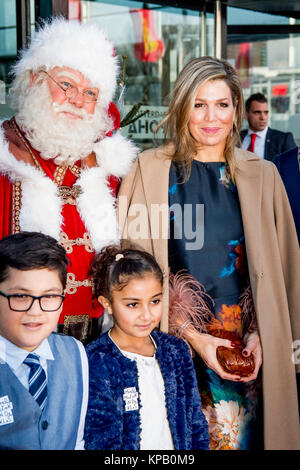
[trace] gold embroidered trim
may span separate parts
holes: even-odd
[[[69,167],[70,172],[71,172],[74,176],[79,177],[81,170],[81,169],[78,165],[74,164],[73,166]]]
[[[75,274],[71,273],[68,273],[67,275],[67,279],[66,292],[69,294],[74,294],[77,292],[77,288],[82,287],[93,287],[93,283],[92,280],[88,279],[84,279],[83,281],[76,281]]]
[[[68,336],[69,330],[69,326],[72,324],[83,323],[83,327],[80,340],[83,341],[86,339],[88,331],[89,321],[89,317],[88,313],[83,315],[68,315],[64,317],[63,329],[63,333]]]
[[[55,169],[54,176],[54,180],[57,185],[57,186],[61,186],[65,177],[65,175],[69,167],[69,170],[72,174],[78,178],[80,176],[81,168],[74,164],[74,165],[67,167],[63,166],[59,166]]]
[[[12,225],[11,229],[13,234],[15,233],[19,233],[20,231],[20,224],[19,219],[20,215],[21,197],[21,183],[17,181],[12,186]]]
[[[68,253],[72,253],[73,251],[73,246],[75,245],[80,246],[84,246],[85,250],[90,253],[94,251],[92,243],[90,237],[88,233],[84,233],[83,238],[69,239],[67,234],[65,232],[61,232],[60,243],[66,251]]]
[[[57,186],[61,186],[65,176],[67,169],[67,167],[63,167],[59,166],[55,169],[53,177],[54,181],[57,185]]]
[[[76,205],[76,199],[78,195],[82,193],[82,189],[79,186],[75,185],[71,188],[67,186],[59,186],[58,189],[58,194],[64,204]]]

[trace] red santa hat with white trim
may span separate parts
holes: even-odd
[[[99,88],[103,104],[108,107],[114,96],[119,68],[118,60],[114,53],[114,49],[113,45],[107,38],[103,30],[95,23],[81,23],[77,21],[70,21],[58,16],[58,18],[53,18],[51,22],[45,22],[39,30],[34,34],[29,48],[21,51],[20,58],[14,68],[16,74],[26,72],[24,71],[36,72],[43,69],[48,71],[57,66],[62,67],[68,67],[80,71],[84,76],[90,80],[91,86]]]

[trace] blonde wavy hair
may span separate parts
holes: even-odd
[[[184,182],[188,179],[190,172],[192,162],[196,154],[196,143],[189,131],[188,124],[194,105],[196,96],[200,86],[209,81],[221,80],[225,81],[231,91],[233,105],[235,109],[235,115],[232,129],[226,139],[224,153],[224,157],[228,165],[228,169],[232,182],[235,183],[235,167],[234,148],[240,141],[239,135],[244,115],[244,103],[242,91],[239,79],[235,70],[227,61],[206,56],[194,59],[185,65],[178,77],[171,95],[171,99],[168,110],[166,115],[157,127],[157,131],[163,127],[164,133],[165,143],[172,143],[174,147],[170,158],[181,165],[184,172]]]

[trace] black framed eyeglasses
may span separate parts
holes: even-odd
[[[42,72],[46,74],[65,94],[65,96],[69,99],[75,99],[80,92],[83,96],[83,101],[87,103],[90,103],[95,102],[98,100],[99,90],[96,88],[90,88],[84,89],[81,91],[75,86],[65,80],[63,80],[59,82],[52,77],[49,73],[43,70]]]
[[[6,294],[0,290],[0,295],[4,297],[8,300],[9,308],[13,311],[25,312],[30,310],[35,300],[38,300],[41,310],[47,312],[53,312],[59,310],[66,296],[62,294],[48,294],[40,296],[35,296],[27,294]]]

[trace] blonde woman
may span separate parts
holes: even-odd
[[[195,354],[195,363],[203,410],[209,423],[210,449],[300,449],[300,435],[296,377],[297,360],[292,355],[296,340],[300,338],[300,256],[295,228],[288,200],[279,175],[274,165],[261,159],[252,153],[236,148],[243,115],[243,99],[240,84],[234,68],[225,61],[207,57],[191,60],[184,68],[175,84],[167,114],[160,125],[164,127],[166,142],[164,146],[142,153],[131,173],[122,183],[119,194],[119,223],[123,239],[131,239],[153,254],[166,272],[176,273],[184,269],[194,276],[205,288],[203,296],[212,315],[211,324],[218,330],[234,332],[244,343],[243,356],[254,355],[255,369],[248,377],[226,373],[219,364],[216,354],[218,346],[232,347],[231,341],[198,330],[191,320],[181,324],[180,334],[191,346]],[[240,298],[245,298],[245,292],[252,297],[255,311],[250,324]],[[165,275],[165,311],[160,326],[163,331],[168,331],[168,279]]]

